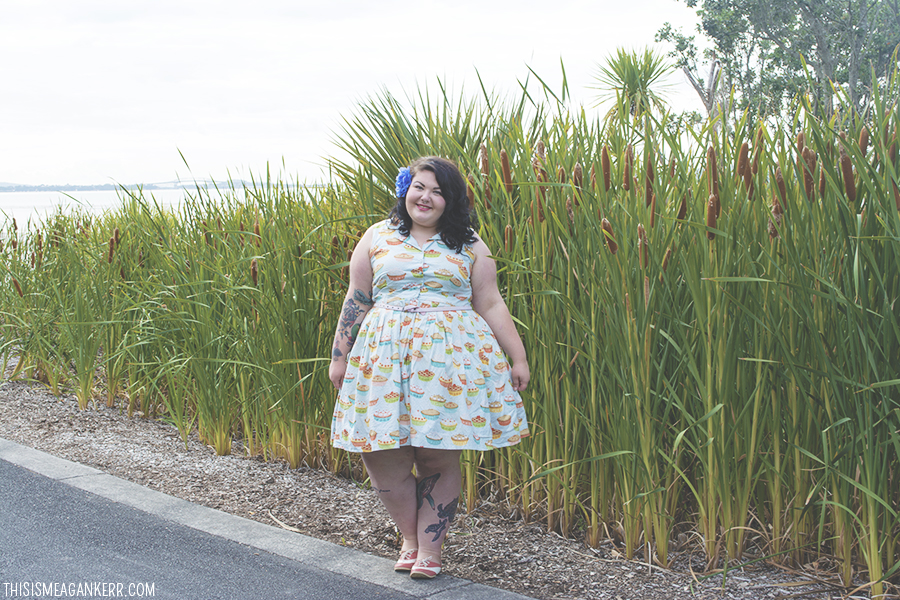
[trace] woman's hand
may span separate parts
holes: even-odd
[[[329,368],[329,378],[337,390],[341,388],[347,367],[347,360],[339,358],[331,361]]]
[[[513,365],[510,372],[512,386],[515,391],[520,392],[525,390],[530,380],[530,371],[527,362],[522,361]]]

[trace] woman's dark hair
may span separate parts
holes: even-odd
[[[412,179],[419,171],[426,170],[434,174],[445,202],[445,208],[438,222],[438,229],[442,242],[459,254],[465,245],[472,244],[476,241],[474,229],[477,225],[475,217],[470,211],[467,193],[467,183],[456,165],[451,161],[441,157],[430,156],[417,159],[410,164],[409,168]],[[406,208],[406,197],[398,199],[389,216],[392,223],[397,225],[401,234],[408,236],[412,225],[412,220]]]

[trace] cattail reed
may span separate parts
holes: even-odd
[[[261,243],[261,239],[260,228],[259,218],[257,217],[254,224],[254,232],[256,245],[259,247]]]
[[[806,147],[805,142],[805,134],[802,130],[797,134],[796,141],[796,145],[798,156],[802,154],[804,148]]]
[[[638,224],[637,228],[638,234],[638,246],[639,260],[641,269],[646,269],[649,265],[649,243],[645,229],[642,224]]]
[[[513,238],[513,229],[511,225],[507,224],[504,230],[504,248],[506,253],[510,254],[512,250]]]
[[[609,154],[607,145],[603,145],[601,153],[601,168],[603,175],[604,187],[604,191],[609,191],[611,184],[611,167]]]
[[[113,260],[115,247],[115,241],[114,237],[110,237],[108,244],[108,263],[111,264]]]
[[[780,166],[777,166],[775,173],[775,178],[776,186],[778,191],[779,199],[782,205],[786,205],[787,200],[786,193],[786,185],[783,176],[782,171]]]
[[[538,157],[542,160],[545,158],[545,146],[543,141],[539,140],[535,146],[535,151]]]
[[[606,218],[603,218],[601,222],[601,227],[604,233],[607,245],[610,252],[614,255],[616,254],[618,247],[611,224]]]
[[[256,287],[258,283],[258,262],[256,258],[253,258],[251,262],[250,269],[250,274],[253,285]]]
[[[568,218],[570,223],[570,225],[574,225],[575,218],[574,213],[572,200],[571,196],[567,196],[566,201],[566,205],[565,203]]]
[[[486,145],[483,141],[480,146],[479,152],[479,156],[481,172],[482,176],[485,178],[489,177],[490,172],[490,168],[489,157]]]
[[[591,165],[590,174],[590,183],[592,191],[597,189],[596,172],[595,165],[593,164]]]
[[[806,194],[808,200],[814,200],[815,183],[814,174],[817,160],[816,153],[806,146],[803,151],[803,164],[804,186]]]
[[[669,247],[666,252],[662,264],[662,271],[665,272],[673,254],[673,248]]]
[[[561,165],[559,165],[557,171],[557,179],[558,183],[562,183],[563,184],[567,182],[567,176],[565,168]]]
[[[500,154],[502,174],[505,188],[507,194],[511,194],[513,190],[513,186],[509,158],[507,153],[505,150],[501,150]]]
[[[751,169],[753,176],[758,173],[760,157],[762,153],[764,140],[763,128],[761,125],[757,132],[754,143],[754,154]]]
[[[243,247],[244,243],[244,237],[243,233],[245,230],[245,225],[242,219],[239,224],[239,242],[242,247]]]
[[[742,144],[739,150],[735,177],[738,179],[744,178],[745,186],[747,186],[747,174],[749,171],[749,145],[745,140]]]
[[[783,219],[784,208],[782,204],[777,195],[773,194],[772,207],[771,211],[776,225],[780,225]]]
[[[844,152],[841,148],[840,165],[845,190],[849,204],[854,204],[856,200],[856,189],[851,158]]]
[[[714,199],[717,219],[720,214],[721,208],[719,193],[719,188],[718,173],[716,153],[714,148],[711,144],[707,151],[707,166],[708,188],[709,193]]]
[[[631,170],[633,158],[633,153],[631,144],[628,144],[625,153],[623,173],[623,187],[626,191],[630,190],[632,177],[631,174]]]
[[[869,132],[866,126],[863,126],[860,133],[859,140],[859,146],[861,154],[864,156],[866,155],[869,143]]]
[[[475,204],[475,183],[474,176],[470,173],[467,178],[467,197],[470,211],[474,210]]]
[[[21,287],[19,282],[18,282],[16,278],[12,277],[12,282],[18,295],[24,299],[24,295]]]
[[[648,157],[645,176],[645,206],[650,206],[653,195],[653,185],[655,177],[655,172],[653,163]]]
[[[686,191],[682,196],[682,198],[676,218],[677,220],[681,221],[685,219],[687,212],[687,200],[690,192]]]
[[[652,230],[655,225],[656,218],[657,204],[657,196],[654,194],[651,195],[650,210],[650,226]]]
[[[583,170],[580,162],[576,162],[573,168],[573,176],[572,174],[573,185],[576,189],[580,189],[582,187],[583,177]],[[577,196],[576,201],[577,203]]]
[[[115,227],[113,234],[113,237],[115,241],[115,245],[117,249],[118,248],[120,244],[120,231],[118,227]]]
[[[710,195],[707,205],[706,225],[709,228],[706,233],[707,237],[710,241],[714,240],[716,235],[712,230],[716,227],[718,215],[716,204],[716,199],[714,195]]]

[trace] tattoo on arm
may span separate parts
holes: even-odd
[[[373,303],[371,295],[357,289],[352,296],[345,301],[339,321],[338,328],[338,338],[347,338],[349,347],[351,349],[359,332],[359,317],[366,312],[361,306],[370,307]],[[331,358],[336,358],[334,352]]]

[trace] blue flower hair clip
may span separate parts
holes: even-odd
[[[412,180],[412,177],[408,166],[400,169],[395,181],[395,194],[397,198],[405,198]]]

